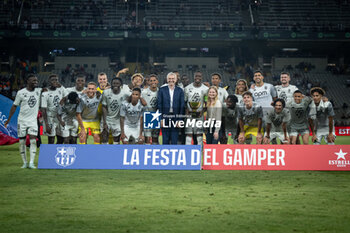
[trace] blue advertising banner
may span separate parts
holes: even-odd
[[[8,118],[10,110],[12,106],[13,102],[12,100],[2,95],[0,95],[0,131],[4,134],[9,136],[13,138],[18,138],[17,131],[17,122],[19,111],[19,107],[17,107],[17,109],[13,116],[12,117],[6,129],[4,125]]]
[[[145,170],[201,170],[201,147],[198,145],[69,145],[47,144],[42,144],[40,149],[38,167],[40,169],[122,169]]]

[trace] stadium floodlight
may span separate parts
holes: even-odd
[[[45,62],[44,65],[45,67],[51,65],[55,65],[55,62]]]
[[[283,48],[282,51],[287,52],[295,52],[299,50],[298,48]]]

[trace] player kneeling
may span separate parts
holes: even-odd
[[[261,131],[262,127],[262,125],[263,111],[261,106],[253,101],[253,97],[251,92],[247,91],[242,94],[244,105],[239,107],[238,113],[240,132],[238,139],[239,144],[244,144],[248,135],[252,135],[256,137],[256,143],[258,144],[262,144],[262,139],[263,139]]]
[[[285,101],[282,99],[276,99],[273,103],[274,109],[269,112],[268,113],[266,119],[266,133],[264,139],[264,144],[269,144],[271,140],[272,142],[277,140],[273,140],[279,138],[281,144],[288,144],[289,140],[287,130],[287,124],[290,120],[290,113],[288,109],[285,109]]]
[[[315,87],[311,89],[311,95],[313,99],[311,106],[316,109],[316,115],[315,128],[314,132],[316,132],[312,138],[313,144],[320,145],[323,138],[327,143],[329,145],[334,145],[335,140],[334,121],[333,119],[335,115],[333,107],[331,102],[323,100],[323,96],[325,95],[325,91],[319,87]]]
[[[64,101],[62,105],[59,106],[57,118],[58,118],[60,125],[61,136],[63,137],[64,143],[65,144],[77,144],[78,130],[78,122],[76,118],[76,114],[77,108],[80,102],[79,95],[75,92],[70,92],[67,97]]]
[[[143,127],[143,117],[144,107],[140,101],[141,93],[141,88],[134,88],[130,97],[125,101],[123,103],[120,110],[120,117],[121,135],[121,139],[124,144],[144,144]]]

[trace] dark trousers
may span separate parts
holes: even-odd
[[[170,144],[177,145],[178,141],[178,138],[179,132],[178,128],[162,128],[162,137],[163,141],[162,144]]]
[[[209,132],[209,130],[206,134],[206,143],[209,144],[218,144],[219,141],[221,136],[221,131],[219,131],[219,136],[217,140],[214,139],[214,135],[215,129],[214,127],[212,130],[212,133]]]
[[[169,118],[171,119],[167,118],[169,119],[164,119],[168,122],[166,123],[169,128],[162,128],[162,137],[163,141],[162,144],[168,144],[177,145],[178,143],[179,129],[174,127],[170,124],[170,120],[171,121],[175,122],[176,120],[177,119]]]

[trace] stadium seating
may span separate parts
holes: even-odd
[[[220,29],[220,23],[221,27],[232,24],[236,27],[242,21],[241,16],[237,10],[238,8],[238,1],[216,1],[206,0],[202,1],[160,0],[158,1],[151,1],[149,8],[146,8],[146,20],[157,21],[157,24],[164,25],[163,29],[200,30],[211,30]]]
[[[273,29],[277,28],[290,30],[293,29],[293,25],[295,25],[294,29],[298,30],[343,30],[350,27],[350,8],[349,4],[345,4],[341,1],[313,0],[270,0],[262,2],[264,3],[259,6],[256,18],[260,25],[267,29]]]

